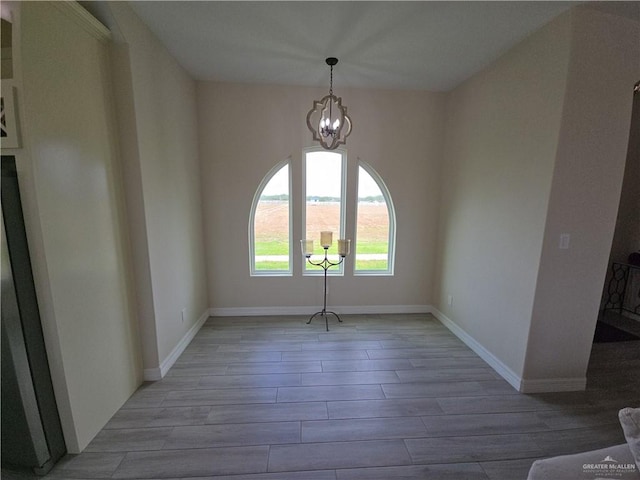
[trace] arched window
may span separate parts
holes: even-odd
[[[277,164],[264,178],[260,184],[254,196],[250,214],[249,227],[250,268],[251,276],[269,276],[292,275],[291,223],[291,187],[290,160]]]
[[[355,260],[354,275],[393,275],[394,269],[395,245],[395,213],[391,197],[383,181],[373,168],[360,160],[358,169],[357,218],[356,217]]]
[[[373,168],[363,161],[358,161],[357,202],[355,232],[346,232],[346,152],[338,150],[329,152],[319,149],[307,149],[303,156],[303,180],[302,185],[304,204],[302,211],[302,238],[314,239],[314,258],[318,261],[325,253],[320,244],[320,231],[333,231],[333,245],[328,251],[330,260],[338,260],[336,239],[353,237],[352,252],[354,260],[354,275],[393,275],[394,269],[396,226],[395,213],[391,196],[382,179]],[[257,189],[252,203],[249,222],[249,238],[250,272],[252,276],[292,276],[293,255],[300,252],[292,247],[292,204],[291,200],[292,184],[290,158],[276,165],[263,179]],[[303,273],[307,275],[322,274],[323,270],[303,261]],[[344,275],[344,263],[328,271],[329,275]]]

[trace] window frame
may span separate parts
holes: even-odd
[[[306,203],[307,173],[307,154],[315,152],[337,154],[341,155],[341,180],[340,219],[340,231],[334,236],[332,248],[337,247],[337,238],[345,238],[346,233],[347,177],[347,151],[342,148],[338,148],[328,151],[318,146],[303,148],[302,163],[302,211],[301,215],[302,235],[302,239],[306,239],[306,211],[307,207]],[[303,276],[323,276],[325,272],[321,269],[307,269],[308,264],[307,259],[303,257],[303,261],[301,267]],[[344,261],[336,267],[332,267],[327,270],[327,276],[344,276]],[[319,242],[321,238],[313,238],[314,243]],[[313,259],[318,261],[318,258]]]
[[[395,266],[396,234],[396,221],[395,208],[389,191],[381,176],[377,173],[373,167],[363,160],[358,159],[357,170],[356,194],[355,197],[356,202],[355,217],[355,221],[353,253],[354,257],[353,262],[353,276],[394,276]],[[386,203],[389,221],[388,254],[388,264],[386,270],[358,270],[356,261],[357,249],[358,218],[359,212],[359,192],[360,168],[367,172],[376,183],[381,192]]]
[[[288,158],[279,162],[267,172],[259,184],[253,198],[250,211],[248,232],[249,238],[249,255],[250,277],[278,277],[293,276],[293,213],[292,182],[292,174],[291,157]],[[260,270],[256,269],[255,234],[255,217],[257,206],[263,191],[276,174],[280,172],[285,167],[287,167],[288,173],[288,219],[289,223],[288,228],[288,241],[289,249],[288,270]]]

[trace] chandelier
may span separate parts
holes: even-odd
[[[313,140],[319,141],[321,146],[327,150],[333,150],[342,144],[346,144],[346,138],[351,132],[351,120],[347,113],[347,107],[342,105],[342,101],[341,97],[336,97],[333,93],[333,67],[338,63],[338,59],[334,57],[330,57],[325,60],[331,69],[329,94],[325,96],[320,100],[314,100],[312,108],[308,113],[306,119],[307,125],[313,136]]]

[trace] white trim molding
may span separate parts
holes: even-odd
[[[143,375],[144,381],[157,381],[162,379],[180,356],[210,316],[210,311],[206,310],[192,327],[187,332],[165,359],[161,363],[159,367],[144,369]]]
[[[501,376],[511,385],[517,390],[520,391],[522,379],[506,365],[454,322],[436,308],[432,306],[431,312],[437,319],[464,343],[486,362]]]
[[[295,307],[287,306],[278,306],[274,307],[212,307],[210,310],[210,316],[226,317],[233,316],[261,316],[284,315],[311,315],[318,311],[319,306],[299,306]],[[395,314],[422,313],[431,313],[431,307],[428,305],[363,305],[361,306],[331,306],[331,310],[339,314],[349,315],[350,314]]]
[[[520,393],[543,393],[577,391],[583,391],[586,387],[586,377],[574,378],[524,379],[518,375],[459,326],[436,308],[432,306],[430,312],[447,328],[479,356],[501,376]]]
[[[76,24],[83,28],[87,32],[100,41],[107,42],[111,39],[111,33],[109,29],[98,20],[88,11],[84,8],[76,1],[63,1],[61,2],[51,2],[51,4],[66,14],[76,22]]]

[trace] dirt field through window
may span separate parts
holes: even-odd
[[[260,202],[256,211],[255,236],[256,243],[263,242],[288,242],[287,229],[289,221],[288,202],[275,201],[271,202]],[[388,239],[388,214],[386,205],[362,203],[358,209],[358,238],[359,242],[376,243],[385,243]],[[321,231],[328,228],[334,231],[335,240],[337,238],[338,227],[337,222],[331,220],[338,218],[339,208],[338,203],[313,203],[307,209],[307,230],[314,241],[319,241]]]

